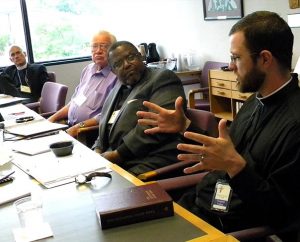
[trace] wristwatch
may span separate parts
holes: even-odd
[[[80,128],[84,128],[85,127],[85,123],[83,122],[79,122],[79,126]]]
[[[79,184],[83,184],[90,181],[95,177],[99,176],[100,177],[106,177],[111,179],[112,177],[110,173],[104,172],[93,172],[87,175],[81,174],[79,174],[79,175],[75,177],[75,182]]]

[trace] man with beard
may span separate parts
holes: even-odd
[[[99,153],[108,160],[119,165],[131,173],[135,175],[168,165],[178,161],[176,157],[178,153],[176,147],[180,140],[180,134],[158,134],[150,136],[143,132],[146,128],[137,124],[137,119],[136,112],[142,109],[145,100],[155,103],[165,108],[174,108],[174,103],[177,96],[185,95],[181,81],[174,72],[164,69],[152,69],[145,66],[141,55],[132,43],[125,41],[119,41],[112,45],[108,51],[108,60],[113,72],[117,75],[119,81],[114,88],[106,100],[100,117],[99,136],[94,146],[95,151]]]
[[[285,21],[275,13],[264,11],[259,11],[248,15],[236,23],[229,32],[231,57],[230,68],[236,74],[238,87],[241,92],[256,92],[244,104],[231,124],[229,134],[226,125],[226,120],[222,119],[219,124],[219,137],[215,138],[191,132],[185,132],[184,137],[204,145],[181,144],[177,145],[179,150],[188,152],[188,154],[181,154],[177,157],[183,161],[200,161],[196,165],[185,169],[186,174],[204,170],[210,171],[194,189],[186,192],[179,201],[180,204],[224,232],[228,232],[260,225],[270,225],[276,227],[286,226],[299,220],[300,188],[297,178],[300,173],[300,112],[297,106],[300,102],[300,92],[297,75],[291,73],[291,65],[293,45],[293,34]],[[158,132],[184,132],[188,126],[190,122],[185,116],[181,106],[182,100],[178,97],[175,110],[167,110],[146,101],[144,105],[156,113],[138,111],[139,124],[155,126],[145,131],[149,134],[154,134]]]

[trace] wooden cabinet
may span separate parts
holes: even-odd
[[[224,118],[228,120],[232,121],[239,109],[243,103],[252,93],[242,93],[237,90],[236,83],[236,78],[235,74],[231,71],[214,70],[210,70],[209,74],[210,104],[211,112],[214,113],[217,118]]]

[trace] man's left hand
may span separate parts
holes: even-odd
[[[191,173],[202,170],[221,170],[226,172],[231,178],[237,174],[245,167],[246,163],[244,159],[236,150],[232,142],[227,130],[226,124],[226,120],[222,119],[219,124],[219,137],[217,138],[207,136],[195,133],[189,132],[185,132],[184,135],[187,138],[195,141],[204,145],[186,144],[179,144],[177,147],[179,150],[188,152],[190,154],[182,154],[178,155],[178,159],[184,161],[200,161],[197,164],[184,170],[185,173]]]

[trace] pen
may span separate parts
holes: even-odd
[[[6,175],[1,178],[0,179],[0,183],[12,180],[12,178],[10,178],[11,175],[15,173],[15,171],[14,171],[10,172],[10,173]],[[9,178],[11,179],[8,179]]]
[[[8,178],[3,178],[0,180],[0,184],[1,184],[15,180],[14,179],[14,177],[6,177]]]
[[[10,115],[16,115],[14,116],[25,114],[24,110],[23,112],[18,112],[8,114]]]

